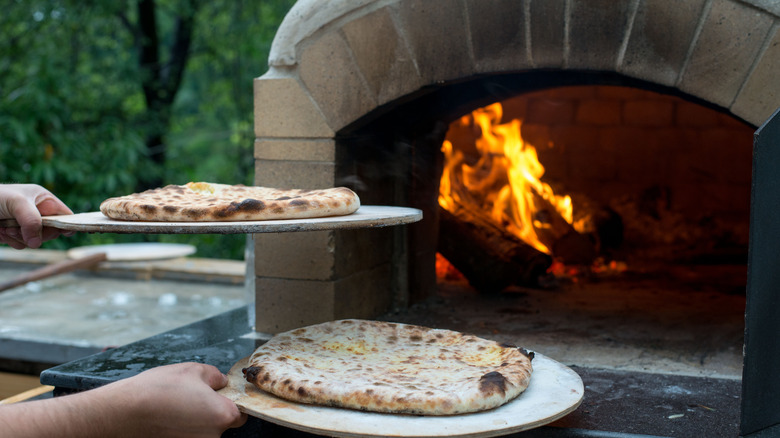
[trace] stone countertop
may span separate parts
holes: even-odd
[[[66,362],[110,348],[130,343],[243,306],[252,301],[244,286],[244,263],[239,261],[182,258],[153,262],[102,263],[98,268],[60,275],[29,283],[0,293],[0,370],[28,372]],[[2,249],[0,253],[0,281],[11,279],[23,272],[64,259],[65,255],[61,251],[31,250],[21,251]]]

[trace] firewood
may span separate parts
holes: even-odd
[[[534,248],[496,224],[489,219],[464,207],[455,207],[455,213],[439,208],[439,236],[438,251],[456,268],[463,274],[472,286],[480,292],[493,293],[498,292],[512,285],[538,287],[552,263],[552,257]]]
[[[595,242],[586,235],[580,233],[560,215],[553,205],[536,191],[532,190],[537,210],[534,216],[533,225],[539,239],[552,253],[553,257],[566,264],[589,265],[595,260],[598,254]]]

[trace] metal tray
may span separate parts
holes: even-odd
[[[140,222],[111,220],[100,212],[81,213],[72,215],[50,216],[43,217],[43,225],[71,231],[102,233],[174,234],[236,234],[269,233],[347,229],[382,227],[400,225],[416,222],[422,219],[422,211],[412,208],[388,206],[362,206],[355,212],[348,215],[317,218],[255,221],[217,222]]]
[[[244,358],[233,366],[228,374],[229,384],[218,392],[234,401],[242,412],[267,421],[304,432],[336,437],[359,437],[386,436],[430,438],[435,437],[491,437],[524,431],[550,423],[572,412],[580,405],[584,392],[584,386],[580,377],[571,369],[536,352],[533,362],[534,369],[529,386],[521,395],[504,405],[494,409],[476,413],[448,416],[424,416],[387,414],[302,404],[284,400],[258,389],[244,379],[241,369],[246,367],[248,358]]]

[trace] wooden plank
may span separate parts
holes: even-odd
[[[502,435],[531,429],[547,424],[563,417],[573,411],[580,405],[584,392],[584,386],[580,377],[569,368],[536,352],[533,361],[534,370],[529,387],[519,396],[505,405],[486,411],[462,415],[440,416],[395,415],[296,403],[281,399],[260,390],[245,381],[241,369],[246,367],[247,357],[234,365],[228,374],[229,381],[228,386],[218,391],[238,404],[239,409],[248,414],[279,425],[306,432],[336,437],[370,437],[374,436],[471,438]]]
[[[54,387],[47,385],[42,385],[37,387],[23,392],[7,398],[0,400],[0,405],[4,405],[22,402],[31,399],[49,392],[53,391]]]
[[[80,213],[72,215],[48,216],[43,218],[43,225],[70,231],[106,233],[171,234],[240,234],[269,233],[347,229],[382,227],[400,225],[416,222],[422,219],[422,211],[412,208],[388,206],[361,206],[357,211],[349,215],[315,218],[280,220],[219,222],[147,222],[119,221],[110,219],[99,212]],[[11,221],[5,221],[3,226],[12,226]]]

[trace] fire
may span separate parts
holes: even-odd
[[[461,118],[458,123],[462,126],[468,126],[472,123],[481,130],[481,137],[476,140],[475,146],[479,157],[473,165],[463,152],[455,149],[450,141],[445,141],[441,147],[446,160],[440,184],[439,205],[452,212],[458,206],[478,208],[490,212],[491,218],[530,245],[543,252],[551,253],[542,236],[551,225],[544,213],[546,209],[553,208],[562,219],[571,224],[573,219],[573,208],[570,196],[557,196],[549,185],[540,180],[546,170],[539,161],[535,147],[525,142],[521,136],[522,121],[514,119],[507,123],[501,123],[503,109],[500,103],[495,103]]]

